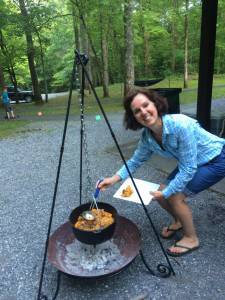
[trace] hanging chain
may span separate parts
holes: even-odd
[[[88,200],[90,196],[92,185],[91,174],[90,167],[90,163],[88,149],[87,140],[86,123],[85,125],[84,110],[85,108],[82,100],[82,96],[80,83],[79,76],[79,70],[77,67],[76,74],[76,84],[78,97],[80,104],[81,125],[81,129],[83,132],[83,144],[82,142],[84,157],[85,167],[87,175],[86,179],[85,192],[85,196],[86,202],[90,201]]]
[[[87,142],[87,136],[85,128],[85,124],[83,124],[84,133],[83,138],[84,153],[85,157],[85,161],[87,176],[87,182],[85,190],[85,198],[88,203],[89,200],[87,199],[89,199],[92,187],[92,183],[91,176],[89,156]]]

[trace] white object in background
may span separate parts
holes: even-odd
[[[141,204],[141,202],[133,184],[130,177],[128,180],[127,178],[116,192],[113,197]],[[134,178],[134,181],[136,185],[142,199],[145,205],[148,205],[151,201],[153,197],[150,193],[151,191],[155,191],[158,190],[159,186],[159,184],[157,184]],[[132,188],[133,192],[130,197],[123,197],[122,194],[123,190],[127,188],[128,184]]]

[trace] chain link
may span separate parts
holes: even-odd
[[[91,193],[92,183],[90,167],[89,155],[88,151],[87,140],[87,136],[86,131],[85,124],[83,124],[83,144],[84,148],[85,162],[87,175],[87,179],[86,177],[87,182],[85,190],[85,198],[87,202],[89,198]]]
[[[79,70],[77,66],[76,73],[76,85],[78,97],[80,103],[80,107],[81,125],[81,129],[83,133],[83,140],[82,147],[84,155],[85,169],[87,177],[86,176],[85,192],[85,196],[86,202],[90,201],[88,200],[90,196],[92,187],[91,172],[90,167],[90,163],[88,149],[87,140],[87,136],[85,120],[84,114],[85,108],[83,103],[82,102],[82,96],[80,86],[79,74]]]

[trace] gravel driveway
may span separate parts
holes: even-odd
[[[0,287],[0,300],[27,300],[36,299],[45,242],[55,182],[63,129],[64,121],[44,121],[31,124],[27,132],[22,132],[15,138],[6,139],[1,141],[1,208],[0,212],[1,232],[0,257],[1,274]],[[211,191],[205,191],[190,201],[201,244],[201,248],[197,251],[171,262],[177,275],[166,279],[151,276],[147,271],[139,255],[128,268],[116,276],[97,280],[83,280],[68,277],[63,275],[58,296],[58,300],[85,299],[100,300],[111,299],[116,300],[145,299],[225,299],[225,261],[224,257],[225,247],[225,196]],[[69,121],[52,228],[52,233],[62,224],[66,222],[72,209],[79,204],[79,119]],[[113,174],[121,165],[121,160],[116,150],[108,129],[103,119],[96,121],[94,116],[89,116],[86,122],[89,155],[93,185],[99,177]],[[136,223],[141,232],[142,238],[142,251],[154,271],[159,263],[166,263],[152,229],[140,205],[112,198],[112,196],[119,186],[118,185],[101,194],[101,200],[110,202],[121,214]],[[122,116],[118,114],[111,114],[109,119],[118,141],[127,157],[126,145],[138,138],[138,133],[126,131],[122,128]],[[56,287],[56,269],[47,262],[44,275],[43,291],[51,300]],[[151,167],[150,161],[146,167],[138,170],[135,177],[158,183],[164,179],[166,174]],[[148,208],[154,223],[158,231],[165,225],[169,223],[169,218],[155,203],[151,203]],[[162,241],[166,248],[172,241]],[[86,172],[83,179],[86,180]]]

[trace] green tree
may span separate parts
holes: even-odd
[[[30,17],[25,4],[24,0],[19,0],[19,5],[21,12],[23,22],[23,26],[26,38],[27,44],[27,53],[28,61],[30,72],[32,83],[34,95],[36,101],[40,101],[42,100],[41,93],[39,85],[38,78],[35,65],[35,52],[32,35],[32,24],[30,20]]]
[[[189,0],[185,0],[185,8],[184,25],[184,88],[187,88],[188,86],[188,29],[189,25],[188,20],[189,22],[188,18],[189,4]]]
[[[124,39],[125,47],[125,69],[124,90],[124,95],[128,95],[127,94],[132,88],[134,84],[134,44],[133,33],[132,18],[133,14],[134,4],[133,0],[125,0],[124,5],[124,29],[125,41]]]

